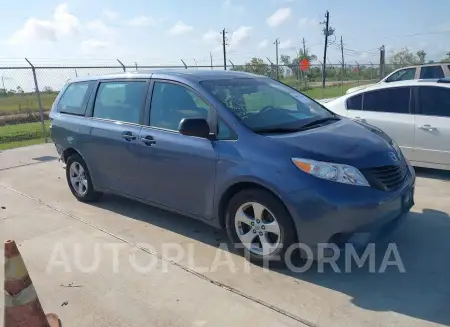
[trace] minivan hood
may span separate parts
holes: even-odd
[[[333,122],[327,125],[296,133],[273,135],[267,136],[275,140],[293,146],[292,155],[309,159],[351,165],[358,168],[366,168],[398,164],[399,159],[390,143],[390,139],[386,134],[373,132],[366,127],[347,118],[343,118],[339,121]],[[392,157],[392,153],[398,158],[396,162]]]

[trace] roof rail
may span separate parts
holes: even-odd
[[[450,83],[450,77],[447,77],[439,79],[438,78],[437,83]]]

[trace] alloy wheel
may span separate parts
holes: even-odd
[[[74,161],[71,165],[69,169],[70,177],[70,181],[72,186],[76,193],[82,196],[86,194],[88,190],[88,182],[87,178],[86,173],[82,165],[78,162]]]
[[[235,215],[235,227],[237,235],[242,244],[252,253],[263,256],[269,255],[275,251],[279,247],[281,240],[281,235],[280,226],[274,215],[262,204],[255,202],[248,202],[240,206]]]

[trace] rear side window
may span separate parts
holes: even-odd
[[[386,82],[402,81],[407,80],[412,80],[415,78],[416,68],[406,68],[408,69],[403,69],[396,72],[389,76],[386,80]]]
[[[429,66],[427,67],[422,67],[420,73],[420,78],[423,79],[435,79],[442,78],[444,77],[444,73],[442,67],[440,66]]]
[[[91,92],[95,83],[93,80],[88,82],[83,82],[73,83],[68,86],[65,90],[61,98],[58,103],[58,110],[60,113],[64,113],[76,115],[82,115],[84,116],[86,108],[87,103]]]
[[[393,88],[385,89],[374,91],[364,93],[363,104],[363,110],[366,111],[382,112],[395,113],[401,113],[405,114],[409,113],[410,95],[410,87],[400,87],[398,88]]]
[[[425,115],[446,117],[450,117],[450,88],[438,87],[427,87],[419,87],[419,113]]]
[[[362,110],[362,94],[361,94],[354,96],[347,99],[346,104],[347,109],[350,110]]]
[[[147,92],[147,81],[114,81],[112,82],[104,82],[100,83],[94,105],[93,117],[108,119],[118,121],[138,124],[140,120],[140,116]]]

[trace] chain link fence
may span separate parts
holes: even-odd
[[[130,66],[117,65],[113,66],[84,66],[62,67],[35,66],[14,67],[0,67],[0,150],[41,143],[48,141],[49,126],[48,115],[55,98],[65,83],[72,78],[86,76],[94,76],[131,71],[151,69],[200,69],[223,70],[223,66]],[[248,72],[273,78],[304,92],[315,99],[336,97],[344,94],[348,88],[359,85],[374,83],[379,80],[380,70],[379,65],[350,65],[330,64],[326,66],[326,81],[325,88],[322,88],[322,65],[311,65],[305,73],[298,66],[267,64],[254,65],[246,64],[227,66],[228,70]],[[393,67],[386,65],[385,75],[400,67]]]

